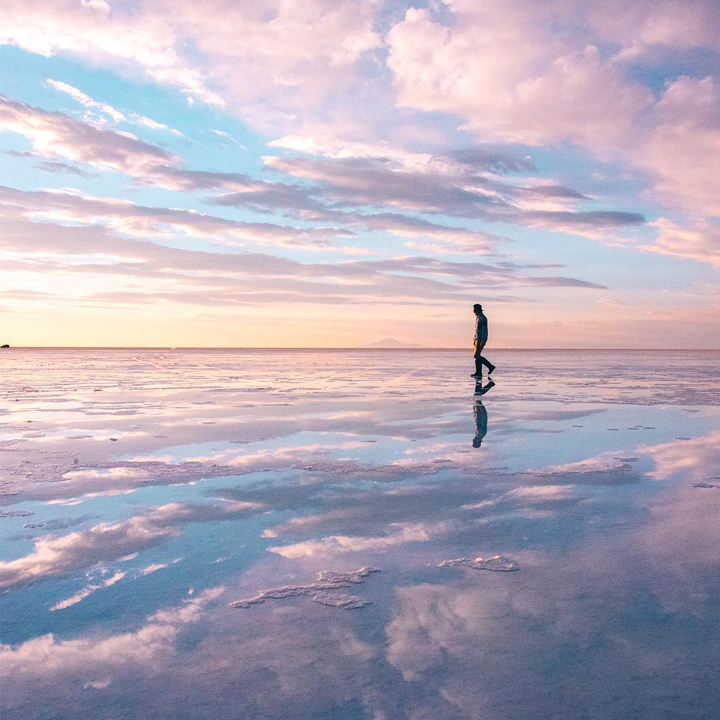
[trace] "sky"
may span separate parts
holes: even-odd
[[[0,24],[0,342],[17,346],[354,347],[388,338],[429,347],[468,347],[473,337],[472,303],[482,302],[490,322],[490,348],[720,348],[720,4],[715,0],[459,0],[408,3],[392,0],[2,0]]]

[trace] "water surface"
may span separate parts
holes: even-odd
[[[720,421],[719,352],[494,352],[494,386],[474,384],[469,353],[418,351],[13,350],[0,352],[0,501],[3,718],[271,718],[539,720],[717,719],[720,706]]]

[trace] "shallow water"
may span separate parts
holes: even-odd
[[[313,718],[533,720],[718,719],[720,660],[720,352],[494,352],[494,387],[471,381],[469,353],[418,351],[13,350],[0,352],[0,501],[3,718]]]

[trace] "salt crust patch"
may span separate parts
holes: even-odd
[[[520,565],[515,561],[510,558],[499,555],[495,555],[487,558],[480,557],[472,558],[461,558],[445,560],[438,563],[439,567],[463,566],[478,570],[486,570],[496,572],[511,572],[520,570]]]
[[[345,609],[358,609],[372,604],[372,601],[362,599],[354,595],[349,595],[339,594],[322,591],[311,596],[311,601],[327,606]]]
[[[311,600],[320,604],[345,609],[356,609],[372,604],[371,601],[364,600],[354,595],[331,593],[326,591],[349,587],[353,584],[359,584],[364,582],[364,578],[373,573],[380,572],[378,568],[365,566],[358,570],[350,572],[332,571],[322,571],[318,573],[318,579],[314,584],[285,586],[263,590],[253,597],[232,602],[230,607],[241,608],[248,608],[254,605],[260,604],[270,599],[281,599],[300,596],[309,596]]]

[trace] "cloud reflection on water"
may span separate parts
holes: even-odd
[[[22,421],[4,414],[1,430],[10,441],[0,458],[12,471],[4,504],[36,515],[0,518],[10,554],[0,562],[11,643],[2,646],[3,700],[7,717],[34,716],[50,706],[61,716],[100,715],[109,708],[141,718],[328,718],[528,720],[563,715],[599,720],[654,720],[687,714],[695,720],[711,720],[716,704],[711,691],[717,672],[720,490],[693,486],[717,477],[720,417],[712,404],[688,405],[680,394],[669,397],[652,356],[603,386],[596,383],[602,369],[573,366],[577,358],[510,355],[492,393],[473,396],[463,354],[389,354],[364,361],[351,378],[340,378],[322,355],[299,355],[297,377],[280,391],[266,375],[276,356],[237,356],[205,354],[188,361],[197,386],[180,388],[172,361],[152,356],[122,392],[68,413],[58,395],[82,394],[64,360],[45,367],[41,391],[23,400]],[[230,600],[253,597],[262,588],[303,586],[321,570],[352,571],[367,564],[383,571],[361,590],[362,608],[349,612],[291,598],[240,612],[229,607]],[[436,567],[444,559],[497,555],[518,560],[519,573],[481,573],[465,567]],[[713,381],[704,359],[691,366],[694,399],[709,398]],[[134,397],[133,416],[114,415],[127,393]],[[540,366],[554,379],[542,388],[533,380]],[[29,425],[38,436],[13,444]]]

